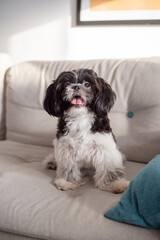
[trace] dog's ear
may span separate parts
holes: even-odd
[[[54,82],[48,87],[46,91],[46,95],[43,102],[43,106],[44,108],[48,113],[49,114],[53,116],[60,117],[62,114],[61,103],[59,97],[58,95],[57,97],[57,90],[56,92],[57,85],[57,81]]]
[[[97,78],[97,81],[99,85],[99,90],[96,97],[94,105],[95,113],[99,115],[106,115],[110,110],[113,106],[116,99],[116,96],[114,92],[111,88],[110,85],[101,78]]]

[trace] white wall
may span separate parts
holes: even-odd
[[[74,16],[75,4],[75,0],[0,0],[0,52],[5,52],[10,54],[15,62],[18,62],[28,60],[48,60],[87,59],[108,58],[135,57],[160,56],[160,26],[117,26],[111,27],[107,26],[97,27],[72,27],[72,16]]]

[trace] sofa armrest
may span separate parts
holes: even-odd
[[[4,114],[5,110],[4,108],[5,108],[4,100],[5,96],[4,89],[5,85],[4,87],[4,79],[6,70],[11,66],[12,62],[10,56],[6,54],[0,54],[0,140],[3,140],[5,137],[5,118]]]

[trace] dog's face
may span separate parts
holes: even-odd
[[[103,79],[98,77],[96,73],[92,70],[86,69],[75,70],[66,72],[62,72],[54,82],[47,88],[46,95],[44,101],[44,108],[50,115],[58,117],[62,117],[66,111],[68,112],[69,110],[74,108],[79,109],[86,108],[88,111],[93,112],[97,115],[107,115],[114,103],[115,99],[115,94],[112,90],[109,84],[104,81]]]

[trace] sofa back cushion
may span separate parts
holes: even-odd
[[[94,70],[101,77],[107,81],[111,85],[117,96],[116,102],[109,115],[111,126],[116,137],[120,149],[126,156],[130,160],[145,162],[149,161],[155,155],[159,153],[160,147],[160,58],[114,60],[101,60],[79,61],[34,62],[26,62],[13,66],[8,72],[6,78],[7,85],[6,104],[7,108],[6,115],[7,137],[8,139],[21,142],[45,146],[52,146],[52,141],[55,137],[56,133],[56,127],[57,119],[48,115],[43,109],[42,105],[45,93],[47,87],[62,71],[80,68],[89,68]]]
[[[6,139],[5,138],[5,107],[4,101],[5,95],[5,86],[4,82],[5,83],[4,79],[6,70],[11,66],[12,62],[12,61],[9,55],[5,54],[2,54],[1,52],[0,57],[0,140]]]

